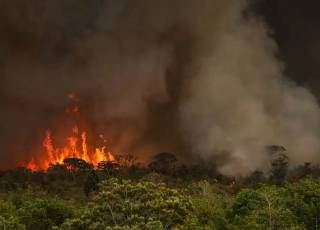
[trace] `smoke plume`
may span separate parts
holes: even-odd
[[[145,159],[151,154],[163,151],[173,152],[186,161],[199,158],[218,168],[223,174],[234,175],[245,174],[257,169],[265,169],[268,156],[265,152],[265,147],[273,144],[286,146],[292,164],[308,161],[318,162],[320,127],[320,111],[315,99],[307,89],[297,86],[283,75],[284,66],[278,58],[277,46],[270,36],[271,32],[263,20],[250,11],[250,3],[245,0],[165,0],[161,1],[139,0],[76,0],[34,0],[26,2],[22,0],[5,0],[0,3],[1,97],[1,168],[11,167],[39,152],[35,147],[40,141],[44,132],[48,128],[62,132],[68,122],[62,119],[65,106],[69,103],[67,94],[75,93],[79,99],[82,114],[79,122],[94,133],[105,133],[113,151],[134,153]]]

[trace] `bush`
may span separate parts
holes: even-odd
[[[148,182],[138,183],[134,183],[130,181],[120,181],[116,179],[111,179],[100,184],[100,192],[94,198],[80,218],[66,221],[61,228],[67,230],[77,230],[86,229],[101,230],[108,229],[112,230],[119,229],[148,229],[152,230],[173,228],[182,225],[186,220],[192,209],[192,205],[188,197],[180,193],[176,190],[167,188],[164,184],[155,184]]]
[[[16,216],[16,209],[14,205],[10,202],[5,201],[1,200],[0,201],[0,216],[3,217],[7,219],[11,217]]]
[[[25,224],[26,228],[32,230],[45,230],[50,229],[54,226],[59,226],[68,218],[73,217],[74,212],[71,206],[67,202],[57,198],[51,199],[42,199],[38,198],[40,199],[30,200],[26,201],[23,205],[18,211],[18,215],[21,223]]]
[[[298,222],[305,225],[309,229],[313,229],[317,224],[320,220],[319,214],[320,212],[320,183],[317,181],[309,179],[305,179],[298,182],[299,183],[286,184],[285,189],[286,187],[286,195],[285,193],[287,207],[294,213]]]
[[[24,230],[25,228],[25,226],[20,223],[16,215],[16,210],[15,206],[11,203],[6,201],[0,200],[0,229],[9,230]]]
[[[0,229],[7,230],[24,230],[26,229],[24,225],[19,222],[18,218],[14,217],[5,218],[1,216],[0,217]]]
[[[233,229],[297,229],[301,230],[306,228],[302,225],[297,222],[293,212],[287,207],[286,202],[285,189],[280,187],[272,186],[264,186],[257,190],[247,189],[243,190],[237,195],[233,205]]]

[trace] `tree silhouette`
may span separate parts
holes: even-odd
[[[98,189],[99,178],[98,175],[94,172],[96,171],[91,170],[88,175],[85,181],[84,186],[84,192],[87,197],[88,197],[91,192],[99,190]]]
[[[68,158],[64,159],[64,164],[68,170],[72,172],[79,171],[88,171],[93,169],[93,165],[92,165],[81,159],[77,158]]]
[[[175,155],[171,153],[164,152],[158,154],[153,157],[153,161],[149,164],[149,168],[154,171],[159,173],[168,174],[172,174],[175,169],[176,169],[177,159]]]

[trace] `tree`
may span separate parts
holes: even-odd
[[[2,216],[0,216],[0,229],[7,230],[24,230],[26,229],[24,225],[20,223],[17,217],[13,217],[5,218]]]
[[[93,169],[93,165],[92,165],[81,159],[77,158],[68,158],[64,159],[64,164],[68,170],[72,172],[83,171],[89,171]]]
[[[201,181],[194,184],[189,188],[190,192],[194,193],[191,199],[194,209],[191,221],[184,225],[189,227],[188,228],[184,227],[184,229],[219,229],[221,230],[228,229],[229,223],[228,225],[227,215],[228,205],[226,200],[223,194],[218,194],[213,191],[213,186],[207,181]]]
[[[275,183],[278,184],[282,183],[286,177],[288,172],[288,156],[282,153],[281,153],[275,157],[271,164],[271,173],[270,180]]]
[[[183,224],[192,209],[190,199],[176,190],[167,188],[164,184],[155,184],[147,182],[139,183],[134,183],[130,181],[120,181],[116,179],[111,179],[101,183],[100,187],[100,191],[93,199],[80,218],[72,219],[63,224],[61,228],[65,230],[91,229],[95,230],[102,229],[164,229],[171,229]]]
[[[84,192],[87,197],[89,196],[90,192],[95,191],[99,190],[98,189],[98,185],[99,181],[98,175],[92,170],[93,171],[90,171],[84,183]]]
[[[0,200],[0,216],[1,216],[8,219],[8,218],[12,217],[16,215],[16,208],[11,202],[3,201],[5,200]]]
[[[244,183],[247,184],[248,184],[255,187],[260,183],[266,182],[266,178],[263,172],[258,170],[255,171],[247,177],[244,179]]]
[[[20,209],[18,209],[18,215],[20,222],[24,224],[27,230],[35,230],[33,229],[41,230],[45,230],[50,229],[55,226],[59,226],[68,218],[73,217],[74,211],[72,207],[66,202],[62,200],[57,198],[51,199],[44,199],[36,198],[38,199],[30,200],[26,201]]]
[[[263,201],[263,199],[258,192],[252,189],[244,189],[238,194],[237,195],[232,207],[232,212],[234,217],[238,216],[242,217],[248,215],[253,211],[258,209],[262,207]]]
[[[176,168],[177,159],[175,155],[171,153],[164,152],[158,154],[153,157],[153,161],[149,164],[149,168],[154,171],[159,173],[168,174],[172,174]]]
[[[0,200],[0,229],[11,230],[24,230],[25,228],[25,226],[19,222],[19,220],[17,217],[16,207],[10,202]]]
[[[311,175],[314,179],[315,178],[319,179],[320,177],[320,166],[318,165],[314,165],[312,168]]]
[[[313,168],[312,167],[311,163],[307,163],[309,162],[305,163],[304,165],[300,165],[291,172],[291,178],[296,179],[294,180],[298,180],[312,175]]]
[[[320,219],[320,185],[319,181],[309,179],[305,179],[298,182],[299,183],[286,184],[285,189],[286,187],[286,195],[285,193],[287,207],[294,213],[298,222],[305,225],[309,229],[316,229],[316,226],[319,225]]]
[[[237,196],[234,203],[232,208],[233,222],[234,229],[297,229],[301,230],[305,229],[304,225],[298,223],[293,212],[287,207],[286,202],[286,198],[284,189],[274,186],[264,186],[257,190],[247,189],[242,190]]]
[[[105,172],[109,177],[114,176],[119,172],[120,168],[120,167],[119,163],[112,161],[102,161],[98,163],[98,170]]]

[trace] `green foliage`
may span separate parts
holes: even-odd
[[[191,167],[177,164],[175,157],[167,153],[160,154],[153,158],[153,162],[148,169],[134,163],[135,159],[130,156],[124,156],[116,158],[122,163],[102,162],[99,169],[94,170],[83,162],[76,159],[69,159],[64,164],[51,166],[47,172],[33,172],[21,168],[0,173],[0,229],[13,230],[110,230],[161,230],[165,229],[182,230],[255,230],[261,229],[280,230],[295,230],[316,229],[316,225],[320,223],[320,183],[319,179],[320,167],[309,164],[291,169],[287,176],[287,158],[283,155],[284,149],[278,146],[270,146],[273,161],[269,179],[260,171],[254,172],[246,178],[238,179],[236,188],[230,188],[229,183],[232,178],[217,175],[215,170],[210,171],[201,165]],[[97,191],[90,196],[85,197],[83,192],[87,195],[93,191]],[[104,181],[98,186],[99,179]],[[109,179],[114,176],[119,179]]]
[[[43,199],[37,198],[39,199],[30,200],[26,201],[23,205],[18,211],[18,215],[21,223],[25,224],[26,228],[32,230],[36,229],[39,230],[44,230],[52,228],[54,226],[59,226],[68,218],[72,217],[74,212],[71,206],[66,202],[62,200],[57,198],[51,199]]]
[[[303,225],[299,225],[295,218],[294,213],[286,206],[285,197],[285,189],[274,186],[264,186],[257,190],[247,189],[240,192],[237,196],[234,202],[233,207],[233,229],[305,229]]]
[[[248,215],[253,211],[258,209],[262,206],[263,202],[263,198],[262,197],[257,191],[249,189],[243,189],[237,196],[232,207],[232,211],[234,216],[244,216]]]
[[[0,216],[5,218],[7,219],[16,215],[16,209],[14,205],[10,202],[5,201],[1,200],[0,201]]]
[[[172,228],[180,225],[184,223],[188,215],[192,209],[191,203],[188,197],[176,190],[167,188],[164,184],[155,184],[147,182],[141,183],[133,183],[130,181],[120,181],[116,179],[110,179],[101,183],[101,190],[89,205],[83,214],[80,219],[73,219],[68,221],[62,225],[62,229],[68,230],[75,229],[93,229],[97,230],[104,229],[155,229]]]
[[[25,228],[25,226],[20,223],[16,215],[17,214],[15,206],[10,202],[6,201],[0,200],[0,229],[11,230],[24,230]]]
[[[227,229],[228,224],[228,220],[226,218],[226,214],[225,212],[226,210],[220,197],[212,197],[208,198],[204,197],[197,197],[192,199],[192,203],[194,206],[194,210],[195,208],[194,214],[197,220],[197,225],[198,227],[202,227],[204,229]]]
[[[194,208],[193,215],[193,219],[189,219],[187,226],[189,227],[185,229],[195,229],[196,225],[197,229],[228,229],[227,211],[229,207],[228,200],[224,194],[220,194],[216,193],[213,188],[216,186],[211,184],[207,181],[201,181],[196,183],[195,183],[189,187],[189,191],[193,193],[191,200]]]
[[[294,213],[298,222],[303,224],[309,229],[315,229],[316,225],[320,222],[320,185],[319,181],[312,180],[306,179],[298,182],[299,183],[286,184],[286,195],[285,193],[287,207]]]
[[[18,218],[14,217],[5,218],[2,216],[0,216],[0,229],[7,230],[24,230],[26,229],[24,225],[19,222]]]

